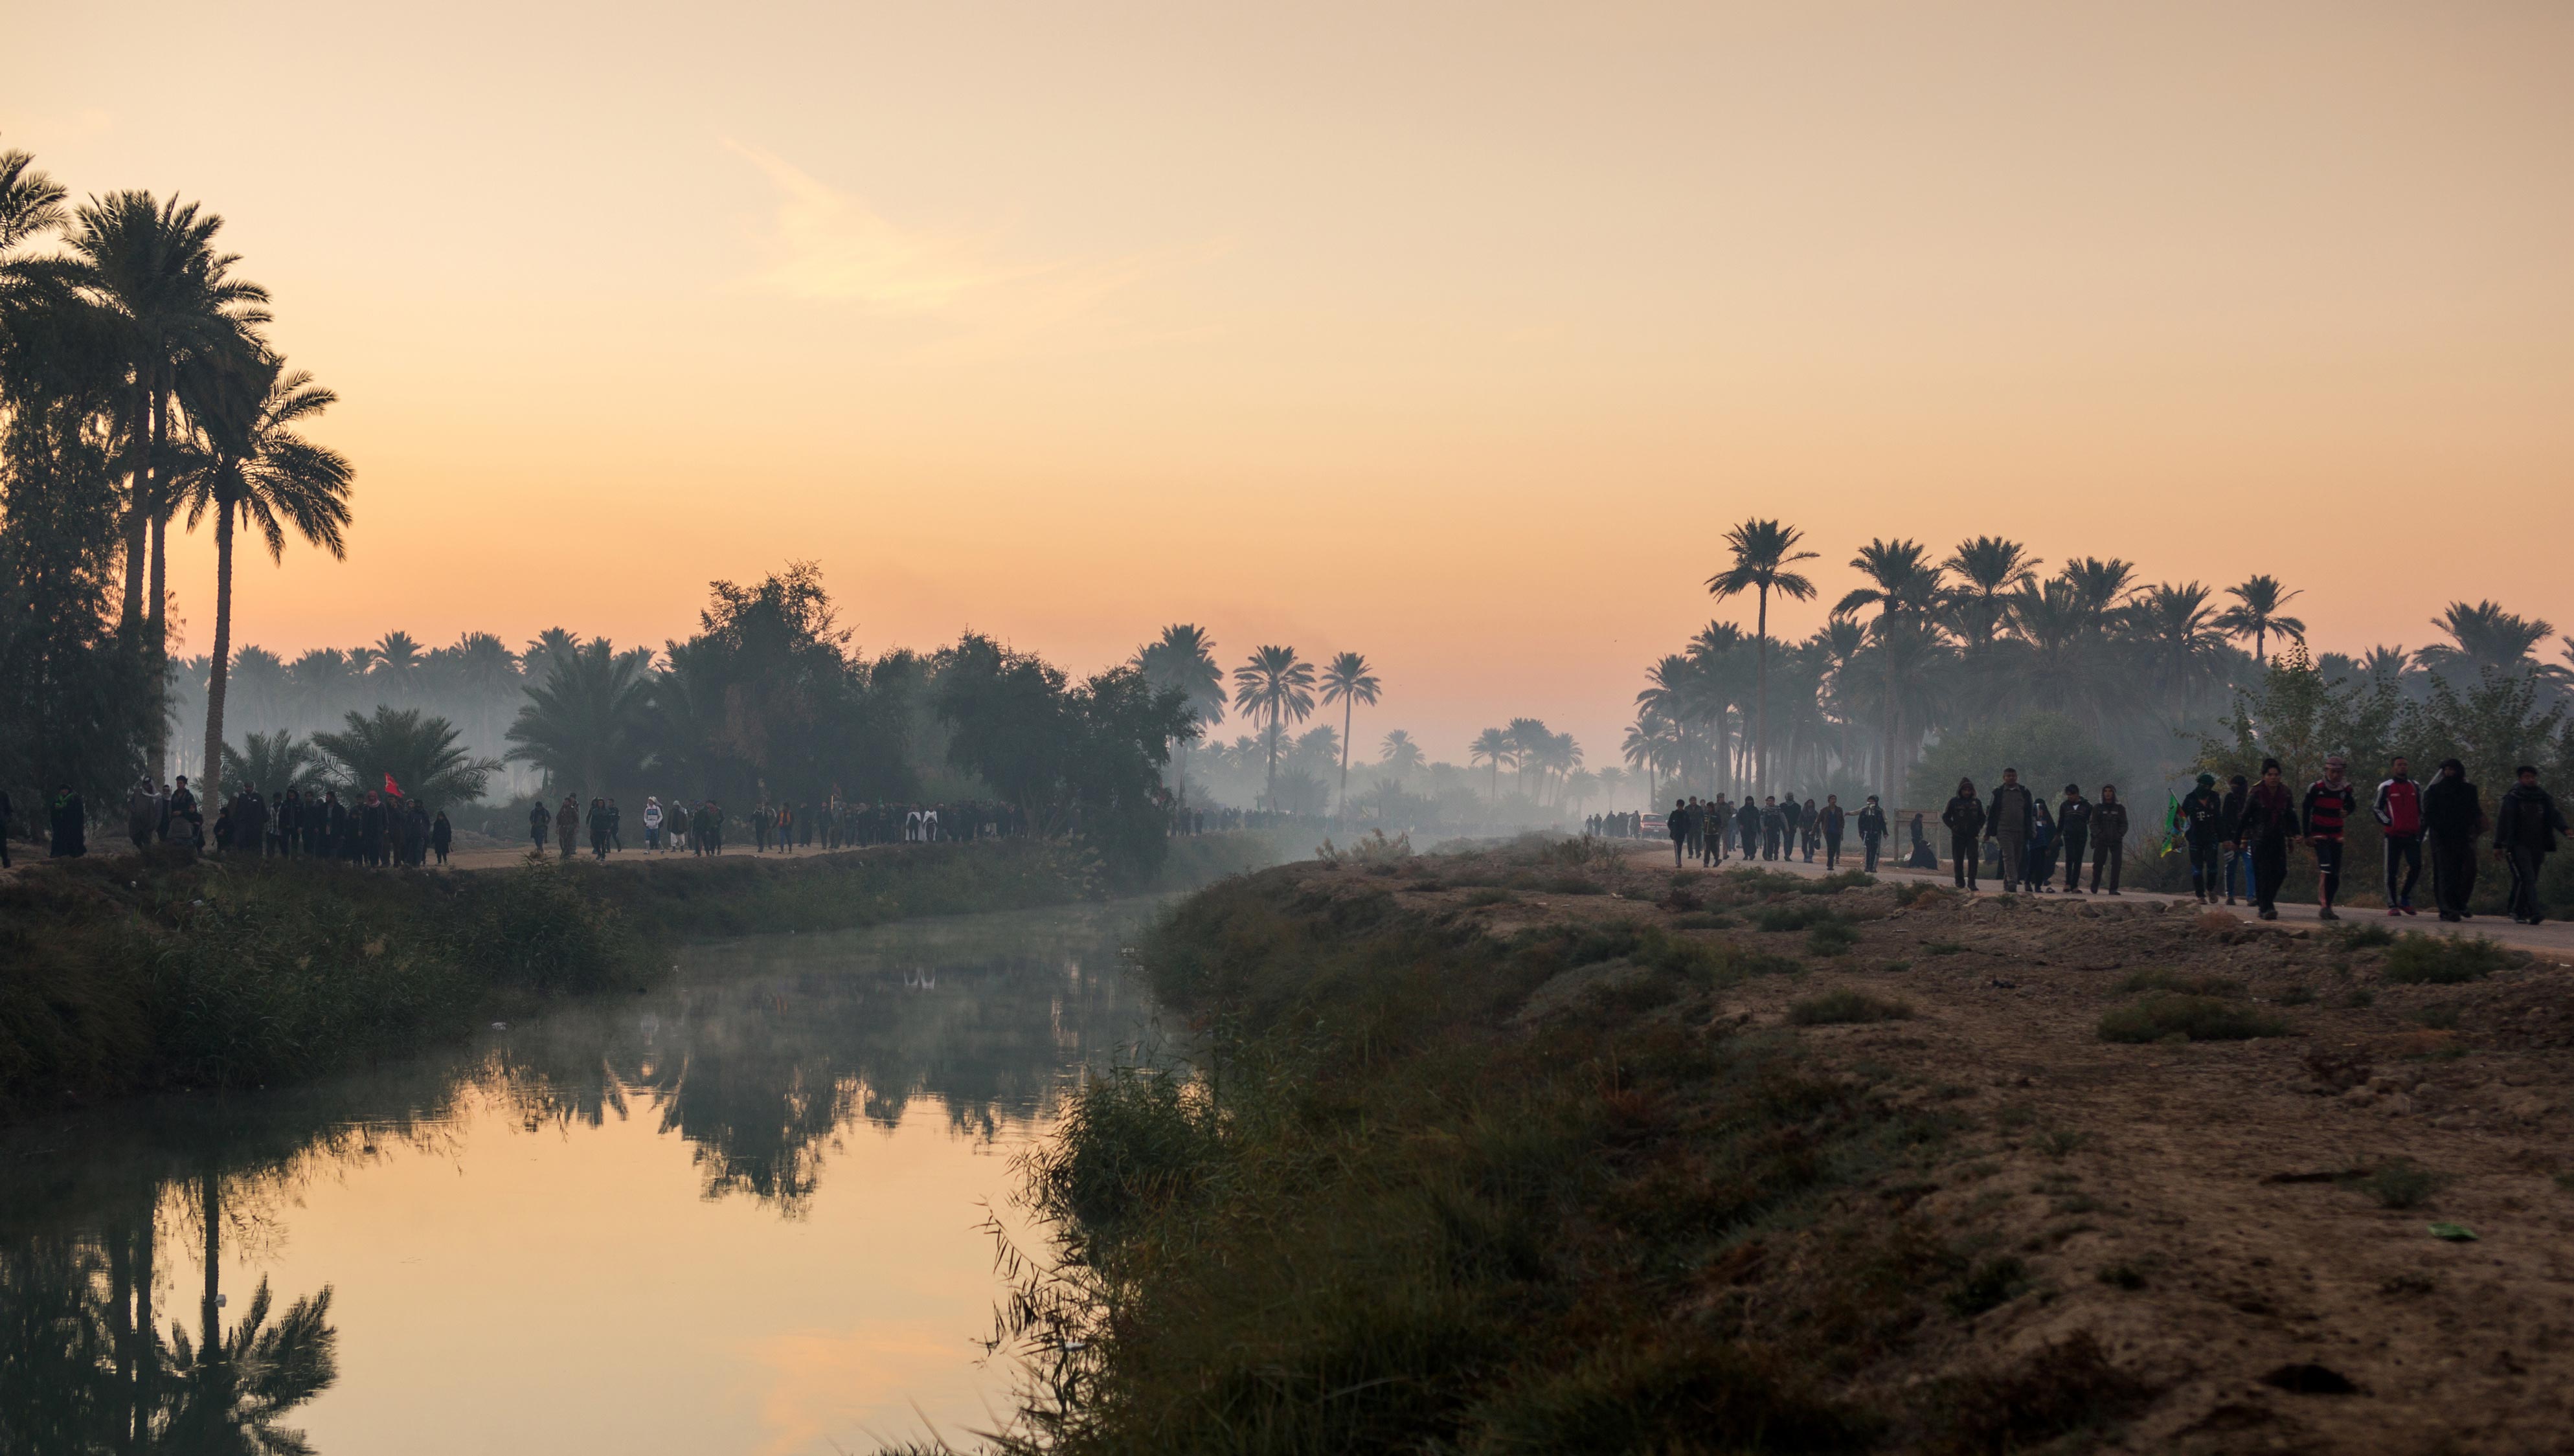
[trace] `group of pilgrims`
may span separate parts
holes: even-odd
[[[1012,836],[1026,833],[1025,817],[1014,805],[979,801],[898,804],[843,800],[836,795],[820,803],[762,800],[739,818],[753,852],[792,852],[818,847],[829,850],[888,843],[916,843]],[[528,822],[535,853],[543,854],[554,843],[563,859],[573,858],[585,834],[595,858],[603,860],[623,850],[622,811],[615,797],[593,796],[586,809],[577,795],[568,794],[551,810],[541,798],[531,805]],[[705,797],[692,806],[675,794],[666,807],[658,795],[646,795],[640,815],[644,851],[656,853],[722,854],[727,841],[728,813],[715,799]]]
[[[1876,795],[1869,795],[1855,815],[1841,804],[1837,794],[1827,794],[1820,804],[1811,795],[1801,803],[1795,796],[1764,795],[1757,803],[1749,792],[1737,803],[1720,794],[1703,801],[1694,794],[1675,801],[1665,821],[1678,865],[1723,863],[1734,844],[1744,859],[1780,860],[1801,857],[1811,864],[1820,850],[1827,870],[1838,869],[1847,832],[1855,829],[1860,837],[1866,870],[1875,871],[1888,830],[1888,818]],[[1585,826],[1592,833],[1623,837],[1642,827],[1640,818],[1629,824],[1627,815],[1594,816]]]
[[[177,842],[198,850],[240,855],[337,859],[372,866],[446,863],[455,833],[448,815],[404,794],[389,776],[384,789],[354,793],[344,802],[337,787],[288,787],[265,792],[246,784],[214,805],[211,824],[205,804],[184,773],[162,786],[142,777],[130,788],[125,805],[127,835],[138,852],[154,843]],[[50,805],[51,852],[58,857],[86,853],[86,809],[77,793],[65,786]],[[0,839],[6,836],[6,797],[0,794]]]

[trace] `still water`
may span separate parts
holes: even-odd
[[[319,1453],[611,1452],[821,1456],[937,1434],[960,1442],[1006,1416],[1015,1370],[981,1352],[1000,1290],[992,1219],[1027,1243],[1011,1166],[1082,1073],[1150,1046],[1158,1033],[1118,954],[1150,906],[1130,904],[963,917],[840,934],[760,937],[684,948],[663,987],[482,1032],[471,1044],[295,1091],[160,1100],[22,1127],[0,1140],[0,1452],[294,1450],[292,1431]],[[209,1333],[237,1358],[204,1361]]]

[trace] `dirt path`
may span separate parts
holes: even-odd
[[[2536,961],[2463,984],[2394,984],[2382,975],[2385,951],[2299,917],[2260,926],[2160,896],[1929,896],[1909,908],[1886,886],[1832,897],[1858,915],[1858,943],[1839,955],[1806,951],[1802,933],[1753,931],[1740,903],[1719,929],[1691,901],[1724,904],[1721,874],[1674,874],[1670,858],[1641,850],[1627,857],[1619,894],[1402,894],[1405,903],[1443,901],[1502,930],[1551,920],[1638,917],[1803,958],[1799,974],[1759,976],[1723,993],[1720,1020],[1784,1030],[1901,1102],[1948,1113],[1958,1128],[1920,1187],[1896,1192],[1949,1239],[1999,1269],[1996,1306],[1927,1342],[1903,1379],[1936,1379],[1981,1360],[2019,1358],[2085,1331],[2156,1395],[2107,1450],[2563,1453],[2574,1439],[2574,978],[2563,930],[2471,925],[2541,951]],[[2125,1044],[2100,1039],[2102,1013],[2138,1002],[2126,980],[2140,971],[2222,978],[2227,1003],[2284,1019],[2287,1032],[2256,1039]],[[1899,1001],[1909,1017],[1859,1024],[1798,1025],[1791,1008],[1834,989]],[[2436,1237],[2434,1223],[2463,1225],[2473,1240]]]

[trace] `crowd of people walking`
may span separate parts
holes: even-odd
[[[643,849],[648,853],[722,854],[728,842],[756,853],[832,850],[890,843],[914,843],[1016,836],[1027,832],[1025,815],[1011,805],[977,800],[929,803],[874,803],[833,798],[818,803],[762,800],[739,816],[730,816],[717,800],[704,797],[692,805],[676,794],[665,804],[658,794],[648,794],[640,810]],[[615,797],[595,796],[585,806],[577,795],[568,794],[552,809],[541,798],[530,805],[528,824],[534,852],[544,854],[552,844],[564,860],[574,857],[585,838],[594,857],[603,860],[624,849],[622,808]]]
[[[1856,831],[1867,870],[1876,869],[1888,830],[1888,818],[1876,795],[1869,795],[1855,814],[1842,805],[1837,794],[1827,794],[1822,801],[1765,795],[1757,803],[1749,792],[1738,803],[1720,794],[1704,800],[1693,794],[1676,800],[1664,823],[1674,847],[1676,865],[1723,863],[1732,852],[1745,860],[1801,859],[1812,864],[1820,851],[1827,870],[1839,869],[1846,839]],[[1623,815],[1609,815],[1613,826],[1624,831]],[[1596,821],[1586,827],[1596,834],[1607,830]]]

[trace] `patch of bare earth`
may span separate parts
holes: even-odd
[[[2002,1370],[2032,1371],[2085,1341],[2148,1398],[2074,1447],[2134,1451],[2565,1452],[2574,1447],[2574,967],[2539,958],[2460,984],[2397,984],[2382,978],[2387,947],[2331,930],[2259,927],[2165,903],[1990,897],[1882,884],[1817,897],[1779,886],[1747,897],[1726,871],[1674,870],[1641,853],[1550,877],[1488,857],[1313,868],[1316,880],[1394,891],[1399,903],[1508,934],[1563,922],[1641,922],[1797,958],[1802,968],[1734,983],[1695,1011],[1712,1034],[1773,1027],[1895,1102],[1952,1114],[1957,1128],[1896,1199],[1952,1246],[2016,1274],[1993,1281],[1993,1306],[1921,1330],[1895,1359],[1874,1363],[1851,1393],[1862,1397]],[[2101,1018],[2152,996],[2197,991],[2271,1027],[2255,1039],[2108,1041]],[[1754,928],[1765,905],[1826,901],[1856,935],[1837,953],[1814,949],[1807,930]],[[1910,1009],[1902,1018],[1813,1025],[1793,1009],[1839,990]],[[1615,966],[1568,973],[1615,981]]]

